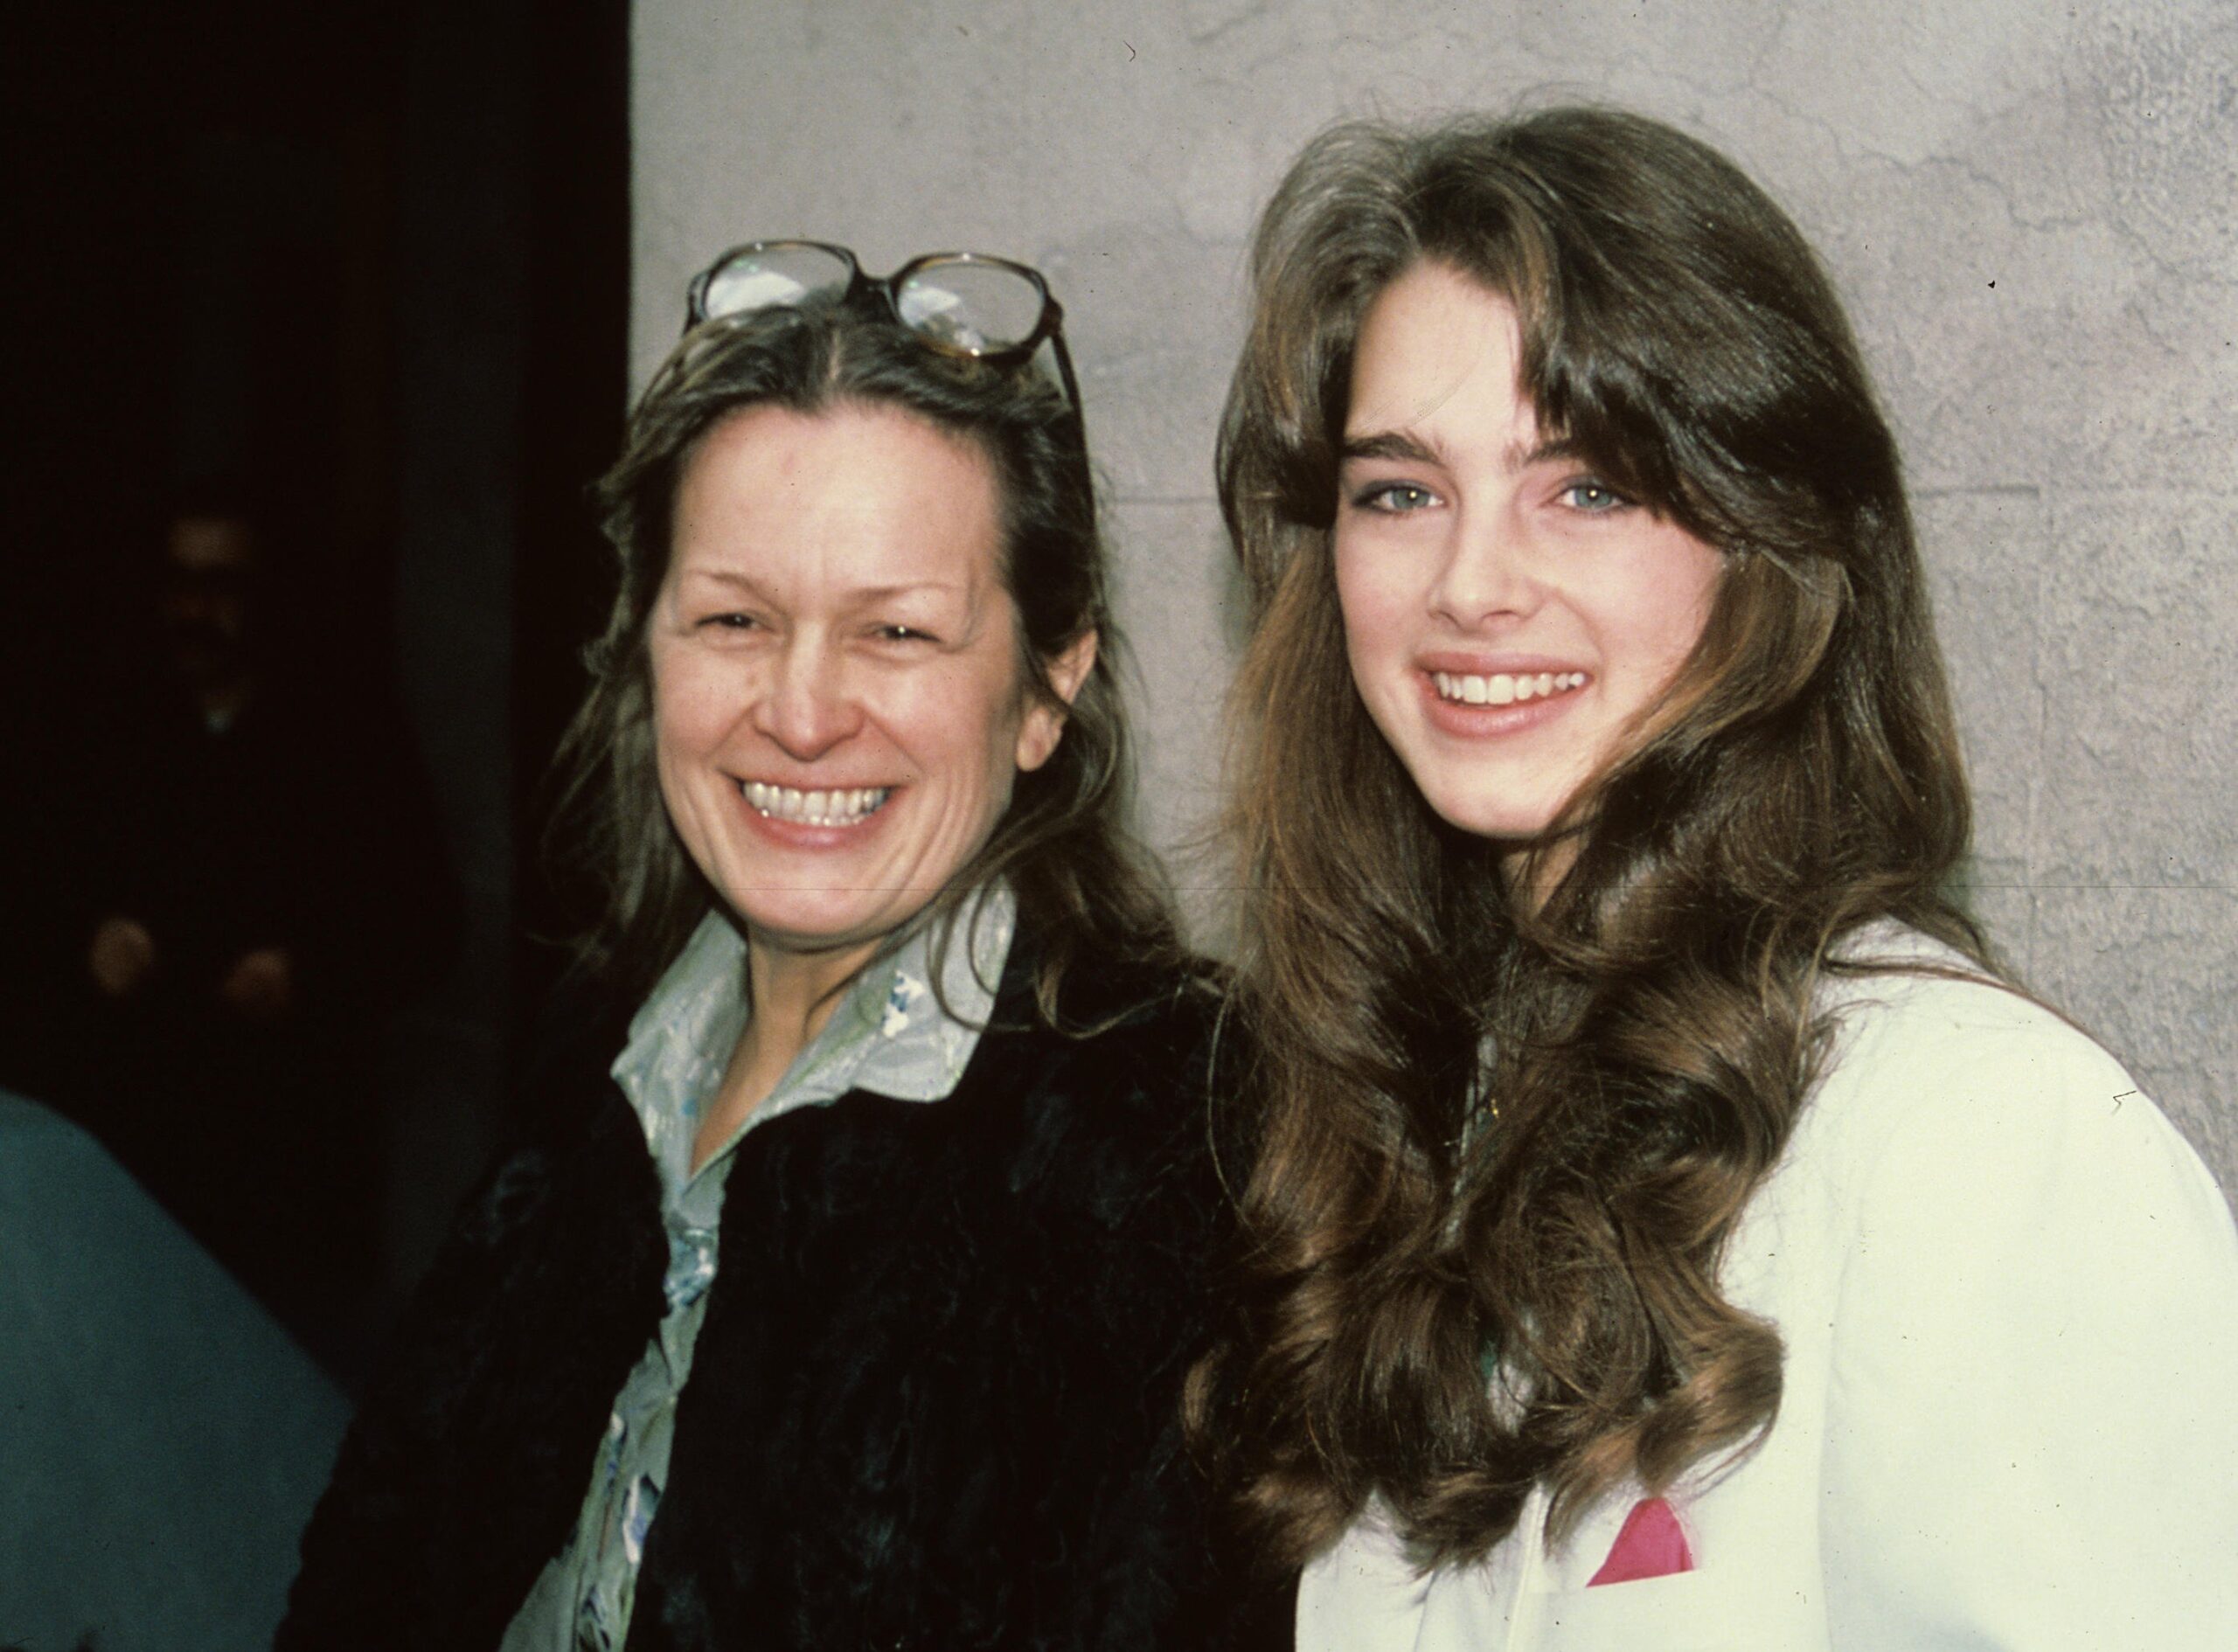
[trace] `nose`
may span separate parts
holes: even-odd
[[[796,760],[808,762],[824,755],[861,728],[864,713],[847,681],[844,662],[820,640],[803,637],[792,640],[773,663],[773,671],[754,703],[754,726]]]
[[[1457,512],[1443,563],[1429,593],[1432,613],[1462,630],[1472,631],[1498,625],[1503,619],[1525,617],[1538,607],[1543,593],[1526,532],[1511,510],[1503,503],[1476,510],[1464,509]]]

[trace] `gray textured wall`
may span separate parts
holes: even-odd
[[[1980,801],[1977,903],[2023,975],[2107,1041],[2238,1189],[2238,699],[2226,685],[2238,653],[2238,8],[2229,0],[1588,0],[1459,4],[1405,0],[1142,0],[1026,4],[1025,0],[638,0],[635,28],[635,362],[641,382],[674,337],[685,281],[701,260],[736,239],[803,233],[854,245],[874,271],[936,246],[1008,252],[1039,265],[1060,293],[1110,493],[1146,733],[1145,810],[1154,836],[1171,844],[1201,822],[1215,784],[1218,704],[1233,656],[1233,607],[1209,473],[1213,429],[1240,327],[1241,255],[1251,215],[1303,139],[1340,114],[1407,115],[1571,94],[1621,101],[1678,122],[1734,153],[1794,212],[1836,272],[1896,420],[1915,485]]]

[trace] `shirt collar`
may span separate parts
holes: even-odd
[[[990,1017],[1015,928],[1015,898],[1006,885],[996,884],[963,903],[944,950],[933,944],[942,926],[924,925],[859,975],[831,1018],[753,1118],[757,1124],[799,1106],[829,1100],[856,1088],[897,1099],[930,1103],[951,1094]],[[702,1106],[719,1080],[748,1017],[745,941],[719,909],[704,919],[637,1012],[610,1072],[640,1118],[657,1163],[686,1163]]]

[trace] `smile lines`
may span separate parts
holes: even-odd
[[[1520,674],[1467,675],[1439,672],[1431,674],[1439,697],[1444,700],[1475,705],[1507,705],[1572,691],[1583,686],[1589,677],[1582,672]]]
[[[766,817],[811,826],[840,827],[855,825],[876,811],[891,795],[892,788],[879,788],[807,791],[761,782],[742,781],[740,788],[747,802]]]

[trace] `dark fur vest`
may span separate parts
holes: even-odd
[[[779,1116],[742,1139],[727,1182],[716,1279],[677,1422],[671,1473],[647,1544],[628,1648],[643,1649],[1016,1649],[1050,1652],[1287,1646],[1288,1604],[1213,1558],[1203,1492],[1182,1448],[1176,1412],[1181,1378],[1206,1326],[1204,1277],[1221,1220],[1204,1111],[1209,1013],[1201,994],[1171,982],[1076,968],[1064,995],[1067,1022],[1120,1021],[1090,1038],[1064,1037],[1035,1019],[1018,947],[988,1029],[953,1095],[929,1106],[859,1093]],[[656,1178],[636,1118],[608,1074],[627,1016],[586,1019],[547,1043],[526,1128],[473,1198],[420,1293],[310,1525],[279,1649],[494,1649],[538,1573],[573,1530],[613,1399],[658,1324],[666,1254]]]

